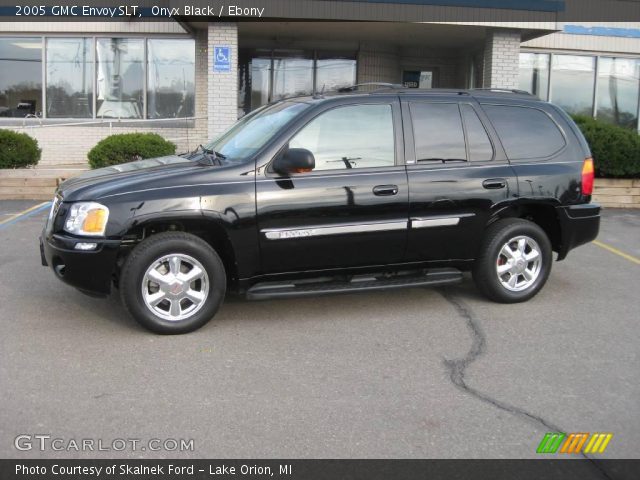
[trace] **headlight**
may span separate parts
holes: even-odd
[[[72,204],[66,219],[64,228],[67,232],[78,235],[91,236],[103,236],[107,225],[109,214],[109,210],[106,206],[93,202],[80,202]]]

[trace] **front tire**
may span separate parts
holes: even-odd
[[[137,322],[149,330],[163,334],[178,334],[190,332],[203,326],[214,316],[223,301],[226,289],[226,274],[223,263],[213,248],[199,237],[183,232],[166,232],[151,236],[136,246],[128,257],[123,267],[120,278],[120,290],[122,303]]]
[[[546,233],[535,223],[522,219],[504,219],[496,222],[487,229],[478,259],[474,262],[473,273],[474,282],[481,293],[491,300],[502,303],[515,303],[527,301],[538,293],[547,281],[552,265],[552,247]]]

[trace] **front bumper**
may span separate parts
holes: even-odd
[[[86,293],[101,296],[107,296],[110,292],[117,255],[120,247],[120,240],[114,240],[81,238],[58,234],[48,235],[44,231],[40,239],[40,249],[42,264],[46,266],[50,266],[57,277],[64,282],[77,288]],[[81,242],[93,242],[97,243],[96,249],[89,251],[75,250],[75,245]]]
[[[557,208],[558,217],[560,224],[562,241],[557,260],[563,260],[567,255],[569,251],[579,246],[590,242],[596,239],[598,235],[600,224],[600,205],[591,203]]]

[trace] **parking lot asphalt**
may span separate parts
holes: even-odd
[[[548,284],[538,296],[524,305],[498,305],[481,298],[468,277],[462,285],[445,289],[419,288],[378,293],[254,302],[231,297],[208,326],[183,336],[158,336],[141,329],[124,311],[116,294],[105,300],[90,298],[57,280],[51,271],[40,265],[37,238],[45,220],[46,209],[15,219],[12,215],[38,203],[0,201],[0,266],[0,458],[500,458],[536,458],[536,448],[546,432],[611,432],[614,436],[602,458],[635,458],[640,444],[640,295],[640,265],[632,260],[640,256],[640,211],[604,211],[600,243],[577,248],[564,262],[555,263]],[[62,451],[16,450],[13,439],[22,434],[43,434],[65,440],[94,439],[110,446],[114,439],[194,439],[193,451]]]

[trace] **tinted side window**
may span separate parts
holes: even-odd
[[[545,157],[555,154],[565,146],[566,142],[558,127],[549,116],[539,109],[515,106],[482,105],[484,109],[495,128],[505,149],[507,156],[511,159],[527,159]]]
[[[316,166],[314,170],[345,169],[390,166],[395,165],[395,147],[393,121],[391,105],[355,105],[335,108],[321,114],[306,125],[289,142],[290,148],[306,148],[314,154]]]
[[[416,155],[416,161],[467,160],[463,128],[458,104],[442,103],[417,103],[409,103],[412,120]]]
[[[493,147],[486,131],[481,121],[476,112],[471,105],[462,104],[461,108],[464,120],[466,131],[469,154],[469,160],[474,161],[489,161],[493,159],[494,155]]]

